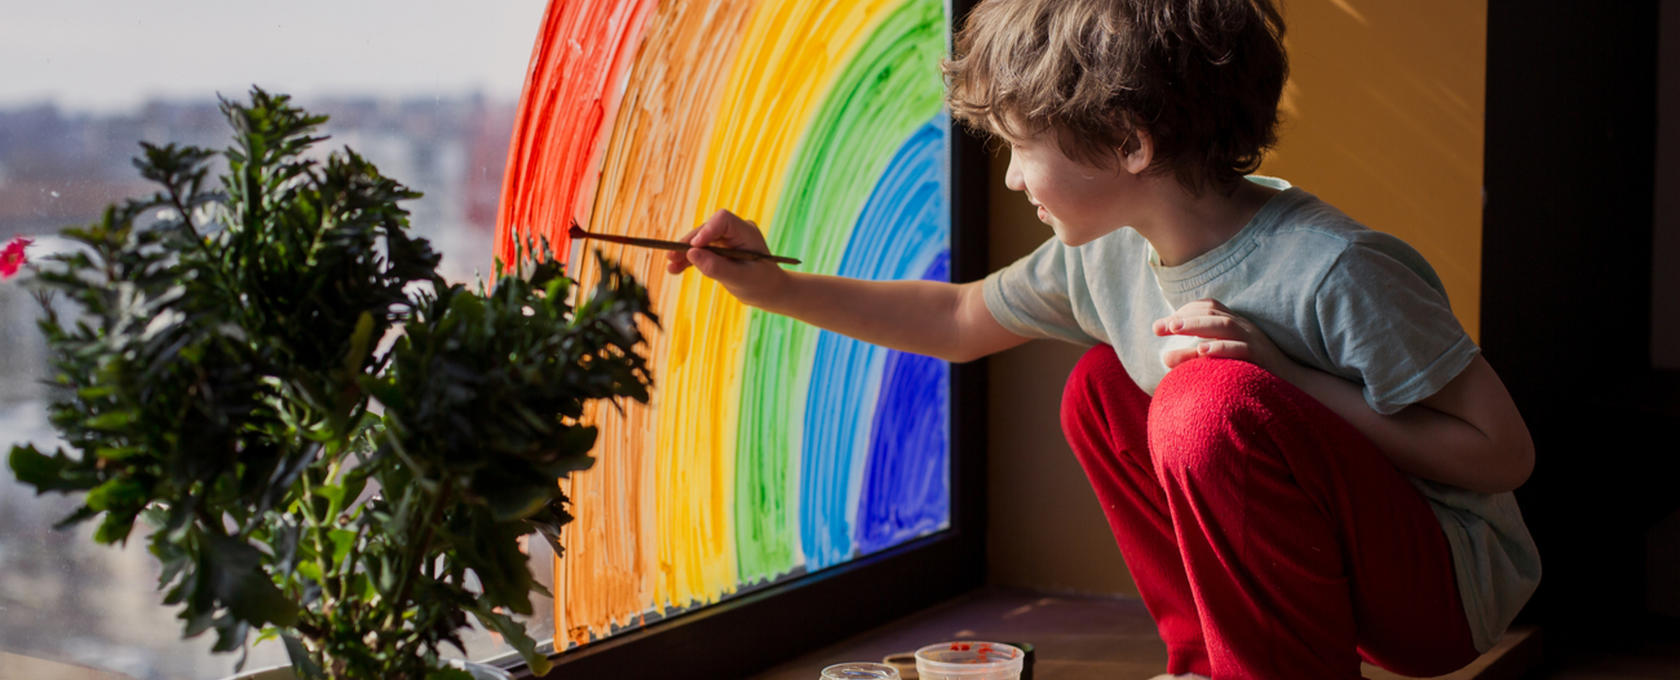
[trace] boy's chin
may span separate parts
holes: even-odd
[[[1089,231],[1071,230],[1059,224],[1053,224],[1052,228],[1056,238],[1065,245],[1071,247],[1079,247],[1095,240],[1104,234]]]

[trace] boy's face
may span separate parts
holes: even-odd
[[[1056,143],[1054,132],[1047,131],[1028,138],[1006,138],[1010,144],[1010,160],[1005,180],[1008,189],[1024,192],[1038,210],[1038,218],[1050,226],[1061,241],[1070,246],[1082,245],[1126,225],[1135,191],[1132,185],[1138,180],[1118,164],[1111,168],[1094,167],[1069,158]]]

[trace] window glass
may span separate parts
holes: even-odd
[[[533,232],[564,244],[562,214],[609,235],[673,239],[722,207],[761,224],[770,253],[801,259],[794,270],[866,279],[950,281],[950,127],[938,63],[948,47],[948,14],[941,0],[662,3],[651,0],[578,0],[551,5],[531,67],[535,88],[524,97],[509,165],[508,209],[498,224],[498,252]],[[950,367],[940,360],[861,343],[782,316],[747,309],[726,292],[692,274],[668,275],[662,252],[607,247],[642,278],[662,322],[646,355],[656,385],[651,403],[595,407],[597,464],[564,482],[577,518],[561,532],[566,556],[556,564],[558,646],[574,648],[811,575],[944,531],[950,526]],[[592,262],[577,251],[601,247],[591,242],[570,253],[587,279]]]

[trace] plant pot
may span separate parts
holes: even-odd
[[[447,666],[467,670],[475,680],[512,680],[512,675],[501,668],[481,663],[451,659],[445,662]],[[249,671],[225,678],[225,680],[298,680],[291,667],[287,665]]]

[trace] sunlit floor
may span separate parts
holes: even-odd
[[[757,676],[754,680],[811,680],[827,665],[850,661],[874,661],[927,644],[959,639],[1031,643],[1034,648],[1033,680],[1140,680],[1152,677],[1164,669],[1166,653],[1141,602],[1135,599],[1053,596],[1010,590],[985,589],[845,640],[773,668]],[[1532,673],[1539,663],[1539,640],[1532,630],[1522,629],[1509,634],[1497,648],[1463,670],[1445,677],[1455,680],[1520,678]],[[1374,680],[1383,680],[1400,677],[1367,665],[1363,675]],[[1600,676],[1570,675],[1571,679],[1584,680]]]

